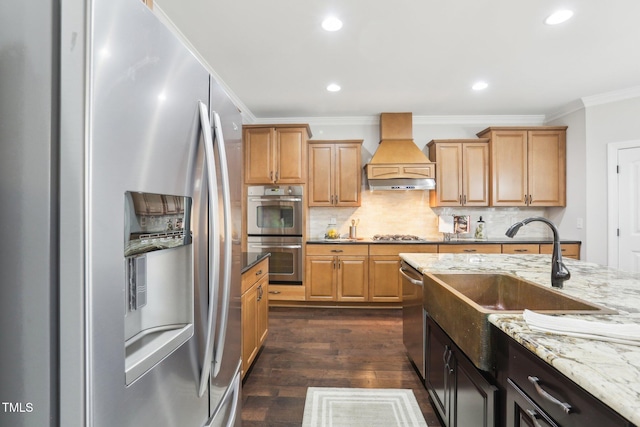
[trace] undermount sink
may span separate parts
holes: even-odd
[[[436,274],[426,273],[424,277],[424,306],[428,313],[449,335],[477,367],[488,372],[493,366],[491,329],[488,319],[489,314],[502,313],[520,313],[526,309],[548,314],[615,314],[615,311],[567,295],[557,291],[509,274],[492,274],[466,273]]]

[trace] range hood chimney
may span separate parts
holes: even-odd
[[[369,187],[373,190],[428,190],[435,189],[435,165],[416,145],[413,140],[412,127],[412,113],[380,113],[380,143],[370,162],[365,166]]]

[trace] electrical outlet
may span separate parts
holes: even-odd
[[[584,222],[583,218],[577,218],[577,222],[576,225],[577,229],[583,229],[584,226]]]
[[[338,223],[337,222],[336,218],[330,218],[329,223],[330,225],[334,225]]]

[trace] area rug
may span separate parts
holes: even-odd
[[[352,388],[327,388],[309,387],[307,391],[302,427],[409,427],[428,427],[412,390],[408,389],[374,389]]]

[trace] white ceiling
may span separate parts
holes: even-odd
[[[339,117],[372,116],[384,111],[409,111],[417,115],[553,115],[585,97],[617,91],[638,93],[640,84],[640,1],[634,0],[317,0],[154,0],[159,12],[171,20],[243,105],[249,117],[256,119],[294,117]],[[566,8],[574,10],[574,18],[563,24],[549,27],[542,22],[553,11]],[[329,14],[336,14],[345,23],[341,31],[330,33],[320,29],[321,20]],[[479,93],[469,88],[477,80],[487,80],[489,88]],[[333,94],[324,89],[331,81],[342,85],[342,91]]]

